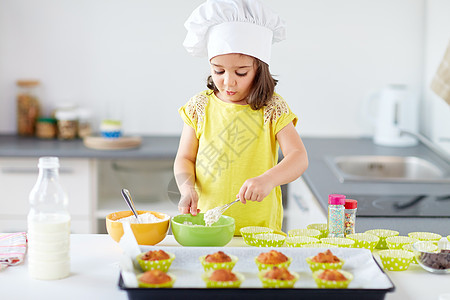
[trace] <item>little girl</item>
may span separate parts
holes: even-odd
[[[180,213],[195,215],[239,198],[241,203],[235,204],[224,213],[235,218],[235,234],[239,235],[240,228],[247,226],[265,226],[281,231],[283,212],[280,185],[288,183],[300,177],[307,168],[308,162],[306,150],[295,128],[297,119],[281,96],[274,92],[277,81],[271,75],[269,69],[271,46],[273,42],[283,40],[285,35],[285,24],[280,18],[256,0],[209,0],[197,8],[185,23],[188,32],[184,45],[192,55],[208,55],[211,73],[207,80],[208,89],[192,97],[179,111],[184,123],[174,167],[175,176],[181,196],[178,206]],[[278,146],[282,149],[283,159],[278,164]]]

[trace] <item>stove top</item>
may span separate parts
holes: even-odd
[[[450,195],[433,196],[427,195],[356,195],[347,195],[347,199],[355,199],[358,201],[357,216],[370,217],[450,217]]]

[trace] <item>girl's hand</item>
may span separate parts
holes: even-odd
[[[180,199],[178,206],[178,209],[181,214],[186,214],[191,213],[193,216],[198,215],[196,214],[200,212],[200,209],[197,209],[198,199],[198,195],[195,189],[189,189],[186,193],[182,193]]]
[[[240,189],[239,194],[237,195],[243,204],[245,204],[247,200],[260,202],[267,196],[268,196],[271,191],[274,187],[269,177],[263,174],[259,176],[246,180]]]

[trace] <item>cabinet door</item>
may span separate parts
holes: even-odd
[[[0,199],[0,218],[4,220],[9,219],[13,219],[22,220],[27,214],[29,210],[29,194],[38,177],[37,158],[13,158],[9,159],[2,158],[0,161],[0,185],[3,195]],[[89,220],[92,215],[91,194],[90,167],[90,163],[88,159],[76,159],[60,158],[60,181],[68,196],[69,200],[69,211],[73,219],[84,219]]]

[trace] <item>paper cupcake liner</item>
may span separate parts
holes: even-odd
[[[141,288],[172,288],[176,279],[176,278],[173,274],[169,273],[167,273],[171,278],[172,280],[168,282],[160,284],[155,284],[145,283],[140,281],[140,277],[144,274],[142,273],[138,275],[137,274],[138,286]]]
[[[277,267],[282,268],[280,267],[288,268],[290,265],[292,261],[292,258],[290,257],[288,257],[288,261],[282,263],[276,264],[264,264],[258,261],[256,257],[255,260],[255,262],[257,266],[259,271],[261,271],[265,270],[270,269],[276,266]]]
[[[238,272],[232,272],[237,276],[238,280],[236,281],[213,281],[209,279],[213,271],[213,269],[202,274],[202,278],[206,284],[207,289],[208,288],[239,288],[241,284],[245,279],[244,275]]]
[[[266,233],[264,234],[258,234],[254,235],[255,245],[253,246],[262,247],[282,247],[284,244],[286,237],[280,234],[272,233]]]
[[[366,233],[357,233],[353,234],[350,234],[346,237],[355,241],[354,248],[363,248],[368,249],[371,251],[373,251],[378,243],[380,238],[377,236],[372,234]]]
[[[342,270],[338,270],[348,279],[344,281],[333,281],[320,279],[318,276],[324,271],[322,270],[318,270],[313,273],[313,277],[319,289],[320,288],[334,288],[343,289],[347,288],[350,283],[353,279],[353,275],[350,273]]]
[[[402,246],[402,250],[405,250],[410,252],[414,254],[414,252],[413,245],[411,244],[406,244]],[[411,262],[411,263],[415,264],[419,264],[418,263],[415,256],[414,256]]]
[[[295,272],[290,271],[290,272],[295,278],[291,280],[279,280],[264,278],[264,275],[271,269],[268,269],[261,271],[258,273],[258,277],[259,277],[262,283],[263,288],[293,288],[295,283],[299,278],[299,274]]]
[[[199,259],[205,271],[215,270],[220,269],[225,269],[232,270],[237,262],[238,260],[238,258],[237,257],[233,255],[229,255],[231,259],[231,262],[222,262],[218,263],[208,262],[205,261],[206,255],[202,256]]]
[[[398,236],[400,232],[396,231],[387,229],[371,229],[373,230],[368,230],[364,232],[367,233],[375,235],[379,237],[380,239],[378,243],[375,248],[378,249],[388,249],[386,242],[386,238],[392,236]]]
[[[316,229],[293,229],[288,231],[288,235],[289,237],[298,236],[307,236],[316,238],[320,238],[321,234],[322,235],[321,231],[320,231]]]
[[[158,269],[164,272],[167,272],[176,256],[173,253],[165,252],[168,253],[170,257],[169,259],[152,261],[150,260],[143,260],[141,257],[146,253],[143,253],[139,254],[136,258],[143,271],[147,271],[155,269]]]
[[[435,233],[427,232],[410,232],[409,234],[408,232],[408,237],[414,238],[419,240],[422,241],[438,241],[443,237],[440,235]]]
[[[305,248],[339,248],[337,247],[339,246],[326,243],[321,243],[320,241],[316,243],[306,244],[305,244],[300,247]]]
[[[311,224],[307,225],[307,229],[312,229],[319,230],[321,232],[321,236],[318,238],[324,238],[328,236],[328,232],[327,223],[313,223],[315,224]]]
[[[411,262],[414,256],[414,254],[408,251],[404,250],[382,250],[378,252],[381,261],[383,266],[386,270],[395,271],[404,271],[408,269]]]
[[[305,236],[295,236],[291,237],[287,237],[285,241],[287,246],[290,247],[301,247],[306,244],[317,243],[319,242],[319,239],[311,237]]]
[[[392,236],[394,237],[390,237],[386,238],[386,242],[387,246],[389,249],[393,249],[402,250],[404,245],[411,244],[418,241],[418,239],[406,236]]]
[[[245,243],[252,246],[256,246],[256,240],[254,239],[254,235],[256,234],[269,233],[273,233],[274,230],[270,228],[266,227],[256,226],[247,226],[249,227],[244,227],[240,229],[240,232],[243,238]]]
[[[323,243],[331,244],[333,245],[337,245],[338,247],[347,248],[353,248],[355,241],[351,239],[345,238],[331,237],[329,238],[322,238],[321,241]]]
[[[449,236],[448,234],[447,239],[450,243],[450,235]]]
[[[309,266],[312,272],[325,269],[341,269],[345,262],[346,261],[340,258],[340,262],[336,263],[327,263],[313,262],[312,260],[313,256],[310,256],[305,259]]]

